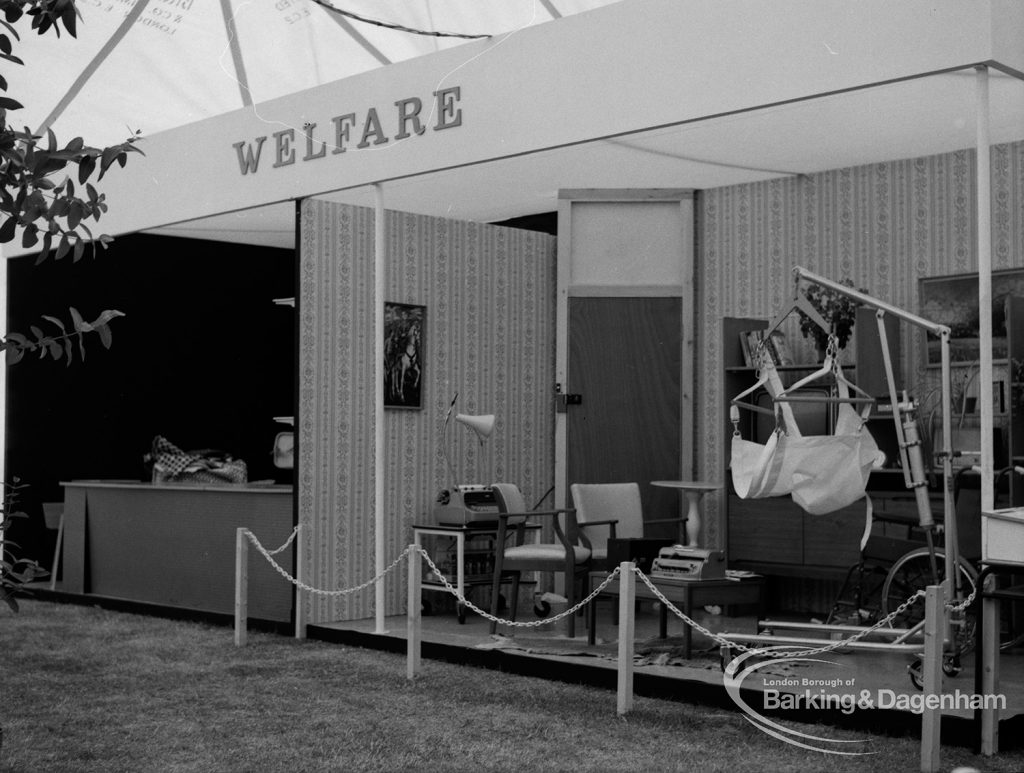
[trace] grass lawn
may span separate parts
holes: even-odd
[[[870,756],[844,757],[801,750],[762,733],[736,712],[677,702],[637,698],[634,711],[619,719],[614,692],[426,660],[421,678],[406,681],[404,656],[250,631],[248,647],[234,647],[232,629],[77,606],[26,600],[19,614],[0,609],[0,725],[3,729],[0,772],[138,772],[319,771],[517,771],[628,771],[632,772],[911,771],[920,770],[917,738],[870,737]],[[1024,754],[1018,751],[987,759],[975,757],[969,749],[947,746],[942,751],[943,771],[965,766],[987,771],[1024,771]],[[832,738],[864,738],[864,734],[815,725],[807,730]]]

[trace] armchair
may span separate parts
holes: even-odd
[[[575,603],[575,586],[578,577],[586,577],[590,567],[591,552],[587,547],[574,543],[569,536],[573,531],[573,512],[570,508],[547,511],[527,511],[523,495],[516,485],[505,483],[497,483],[492,486],[499,509],[492,591],[491,615],[498,616],[500,586],[505,582],[513,582],[509,601],[510,619],[515,621],[521,572],[534,571],[561,573],[565,575],[566,597],[571,608]],[[557,542],[552,543],[526,542],[525,536],[530,519],[551,518]],[[575,637],[575,615],[568,618],[568,636]],[[558,519],[563,513],[567,517],[564,529]],[[491,622],[491,633],[496,632],[497,622]]]
[[[685,523],[685,517],[644,520],[639,486],[636,482],[617,483],[571,484],[570,489],[575,510],[575,518],[583,543],[592,549],[591,570],[606,571],[613,569],[608,564],[608,539],[644,538],[645,526],[662,523]]]

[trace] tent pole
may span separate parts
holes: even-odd
[[[993,435],[994,419],[992,386],[993,382],[992,324],[991,205],[989,100],[989,69],[983,65],[976,68],[975,91],[976,97],[977,161],[976,165],[977,215],[978,286],[980,357],[978,385],[980,393],[981,419],[981,511],[991,511],[994,506],[994,484]]]
[[[384,309],[385,239],[383,189],[381,183],[374,183],[375,219],[374,318],[374,349],[375,353],[374,376],[374,422],[375,432],[374,455],[374,502],[375,572],[379,577],[375,585],[375,634],[385,633],[385,580],[382,574],[385,567],[384,500],[384,419],[383,379],[384,343]]]

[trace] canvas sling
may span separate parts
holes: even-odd
[[[870,470],[880,461],[881,453],[865,425],[871,407],[867,404],[860,414],[850,403],[839,402],[834,435],[802,435],[785,398],[777,374],[766,373],[758,380],[775,400],[776,429],[764,444],[743,439],[737,428],[732,439],[731,464],[734,487],[740,498],[757,498],[790,494],[795,503],[811,514],[826,514],[842,508],[864,497]],[[850,397],[849,385],[838,363],[833,362],[838,397],[842,400]],[[774,372],[774,367],[761,368]]]

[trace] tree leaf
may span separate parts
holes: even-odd
[[[7,110],[13,110],[22,109],[23,105],[16,100],[5,96],[0,98],[0,107]]]
[[[75,241],[73,253],[73,262],[78,262],[84,254],[86,243],[84,239],[79,238]]]
[[[41,251],[36,261],[36,265],[44,261],[49,254],[52,242],[52,233],[46,232],[43,237]]]
[[[61,15],[61,18],[67,31],[72,37],[76,37],[76,25],[78,12],[75,4],[69,2],[64,8]]]
[[[91,324],[92,327],[98,327],[102,325],[107,325],[109,322],[118,317],[125,317],[124,313],[118,310],[104,310]]]
[[[60,330],[63,335],[66,331],[63,321],[59,318],[53,316],[47,315],[42,315],[42,319],[52,323]]]
[[[83,215],[83,208],[81,204],[78,200],[71,200],[69,204],[69,209],[67,219],[68,228],[73,231],[76,230],[82,219]]]
[[[112,340],[112,335],[109,327],[105,324],[103,325],[96,326],[96,330],[100,337],[101,342],[105,348],[109,350],[111,348]]]
[[[73,329],[77,332],[81,332],[85,323],[81,315],[75,307],[69,307],[69,311],[73,322]]]
[[[33,223],[29,223],[25,228],[23,232],[22,245],[25,248],[29,248],[35,245],[38,241],[38,227]]]
[[[61,260],[69,251],[71,246],[67,233],[62,233],[55,255],[55,260]]]
[[[96,164],[95,158],[91,156],[87,156],[79,161],[79,170],[78,177],[79,183],[84,183],[95,170]],[[92,185],[88,185],[87,188],[91,189]]]
[[[14,238],[17,224],[15,217],[8,217],[0,227],[0,243],[5,243],[9,242]]]

